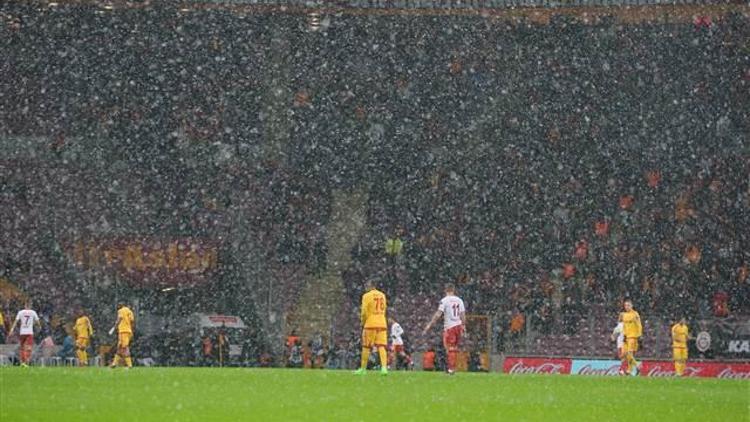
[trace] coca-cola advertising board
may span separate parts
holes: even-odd
[[[503,364],[503,372],[509,374],[569,374],[571,367],[571,359],[540,358],[514,357],[507,357]]]
[[[574,359],[572,362],[571,371],[570,373],[574,375],[586,375],[609,376],[618,376],[621,364],[621,362],[617,360],[582,360]]]
[[[708,377],[728,379],[743,379],[750,380],[750,363],[702,362],[688,362],[682,377]],[[674,364],[670,361],[642,361],[641,376],[654,377],[675,377]]]

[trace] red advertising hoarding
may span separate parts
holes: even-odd
[[[619,371],[619,362],[611,360],[577,360],[561,358],[514,357],[507,357],[503,364],[503,372],[509,374],[570,374],[593,375],[617,375]],[[688,362],[683,377],[697,377],[750,380],[750,362]],[[648,377],[675,377],[674,365],[672,361],[643,360],[640,375]]]
[[[750,363],[702,362],[688,362],[683,375],[685,377],[706,377],[730,379],[750,379]],[[654,377],[672,377],[676,376],[673,362],[669,361],[647,361],[642,361],[641,376]]]
[[[569,374],[571,369],[571,359],[543,358],[511,357],[507,357],[503,364],[503,372],[509,374]]]

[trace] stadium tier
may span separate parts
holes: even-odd
[[[132,355],[144,365],[288,365],[293,351],[309,366],[354,367],[361,333],[360,302],[366,280],[374,280],[388,298],[388,312],[400,322],[413,353],[442,345],[438,332],[426,337],[420,332],[436,310],[446,283],[453,283],[478,327],[467,333],[467,352],[545,356],[612,357],[616,350],[609,338],[624,300],[631,298],[643,321],[643,355],[660,359],[672,356],[670,328],[681,317],[714,339],[708,346],[690,343],[691,357],[748,359],[749,272],[750,76],[746,51],[750,32],[747,4],[690,1],[708,9],[639,9],[637,19],[622,10],[596,9],[597,20],[552,11],[558,6],[647,4],[639,1],[559,2],[544,1],[390,2],[336,1],[337,8],[464,9],[542,6],[548,19],[534,19],[531,9],[504,17],[462,13],[270,13],[226,5],[280,5],[286,2],[119,3],[107,8],[85,3],[3,2],[0,8],[0,293],[6,331],[26,298],[33,298],[47,338],[60,348],[79,308],[92,315],[96,352],[107,362],[118,339],[104,335],[115,321],[115,304],[126,301],[137,316]],[[286,338],[300,339],[300,350],[284,345]],[[314,8],[324,3],[290,2]]]

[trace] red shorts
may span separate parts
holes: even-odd
[[[396,353],[400,353],[404,351],[404,346],[402,345],[393,345],[393,351]]]
[[[33,347],[34,343],[34,340],[33,335],[20,335],[20,346],[22,347],[24,346]]]
[[[453,348],[458,348],[461,338],[463,334],[463,325],[458,325],[444,331],[443,334],[443,341],[446,349]]]

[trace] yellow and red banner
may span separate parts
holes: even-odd
[[[111,271],[135,284],[146,286],[172,286],[201,284],[207,282],[211,273],[218,268],[218,247],[215,241],[188,237],[168,239],[156,238],[127,238],[76,240],[65,243],[63,247],[66,256],[78,267],[88,270],[102,270]]]

